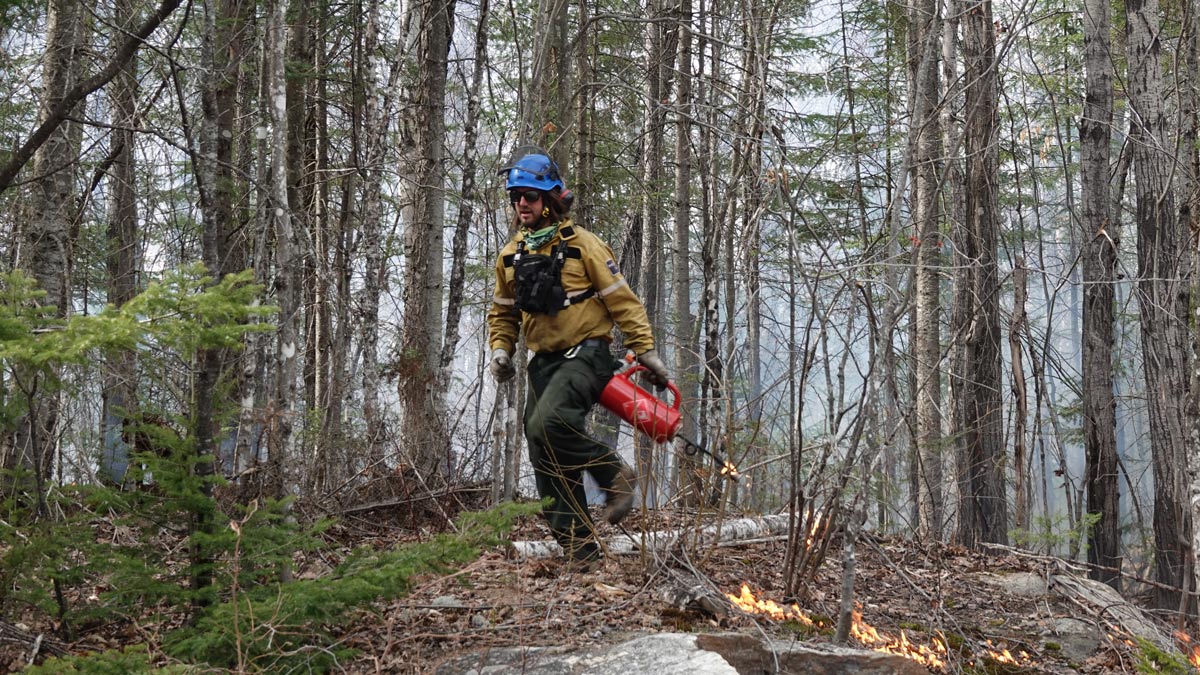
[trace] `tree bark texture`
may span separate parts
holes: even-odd
[[[1168,587],[1183,588],[1186,547],[1190,538],[1191,520],[1184,496],[1186,456],[1184,418],[1188,388],[1187,317],[1189,290],[1184,277],[1186,242],[1178,227],[1175,194],[1170,182],[1174,157],[1173,146],[1169,138],[1161,73],[1160,12],[1158,0],[1126,0],[1128,68],[1126,79],[1133,122],[1131,132],[1135,181],[1138,258],[1137,296],[1155,489],[1153,515],[1156,580]],[[1162,608],[1179,609],[1181,593],[1160,587],[1156,589],[1156,604]]]
[[[137,58],[132,56],[110,83],[111,117],[114,127],[110,137],[109,197],[107,233],[106,270],[108,277],[108,302],[119,307],[135,296],[137,289],[137,271],[140,258],[134,143],[137,124]],[[123,480],[128,463],[128,435],[122,433],[137,415],[136,358],[132,350],[107,355],[104,387],[103,438],[100,473],[105,479],[118,484]],[[114,23],[128,30],[133,27],[134,15],[130,0],[119,0],[114,5]]]
[[[1120,516],[1116,430],[1116,401],[1113,378],[1114,322],[1115,318],[1114,291],[1119,235],[1109,212],[1113,95],[1110,5],[1104,0],[1086,0],[1084,8],[1084,47],[1086,94],[1080,129],[1081,228],[1083,301],[1082,322],[1082,360],[1083,426],[1085,457],[1086,513],[1099,515],[1099,521],[1089,530],[1088,545],[1089,576],[1120,589]]]
[[[691,274],[690,264],[692,212],[692,117],[694,109],[692,105],[692,0],[681,0],[678,32],[678,62],[683,69],[678,76],[677,104],[675,119],[675,199],[673,215],[672,300],[674,319],[675,376],[683,401],[694,401],[698,398],[701,374],[698,369],[699,340],[696,331],[697,323],[692,313]],[[676,490],[692,497],[684,498],[693,504],[703,488],[694,467],[694,459],[682,452],[683,441],[679,439],[676,456],[684,466],[683,472],[676,467],[675,476]],[[695,439],[697,430],[694,417],[685,416],[681,436]]]
[[[406,257],[403,329],[400,344],[401,373],[398,392],[402,403],[404,424],[401,444],[407,460],[423,476],[430,477],[439,470],[447,467],[449,447],[448,431],[444,424],[444,393],[438,376],[441,351],[443,226],[445,219],[445,175],[444,154],[447,63],[456,0],[431,0],[421,7],[423,29],[419,40],[418,55],[419,79],[416,100],[417,157],[415,196],[405,241]]]
[[[1031,492],[1029,484],[1028,460],[1029,450],[1027,443],[1028,390],[1024,367],[1024,357],[1023,340],[1027,334],[1028,271],[1023,260],[1018,260],[1013,270],[1014,305],[1009,327],[1009,343],[1010,361],[1012,365],[1011,385],[1013,397],[1013,473],[1015,481],[1014,519],[1016,528],[1028,530],[1031,521],[1030,516]]]
[[[40,304],[54,306],[54,317],[65,318],[71,311],[71,295],[68,271],[71,253],[77,169],[80,141],[78,124],[64,121],[67,116],[78,114],[82,97],[71,97],[80,76],[83,45],[81,36],[85,10],[77,0],[53,0],[48,7],[46,49],[42,59],[43,88],[39,108],[40,129],[47,130],[33,157],[33,183],[26,198],[28,204],[15,265],[29,274],[46,294]],[[2,469],[30,469],[40,499],[43,482],[49,480],[53,473],[60,401],[54,382],[57,376],[26,368],[16,376],[15,383],[29,404],[17,424],[14,447],[4,459]],[[0,190],[17,174],[18,168],[9,176],[0,179]]]
[[[1007,543],[1008,531],[1005,448],[1003,435],[1001,334],[999,311],[1000,286],[997,265],[997,248],[999,231],[998,190],[998,158],[999,124],[995,32],[990,0],[964,3],[962,51],[964,59],[966,121],[964,132],[964,146],[966,161],[966,254],[971,262],[971,321],[963,338],[966,344],[964,399],[960,402],[961,423],[956,432],[961,436],[959,523],[959,541],[971,547],[980,542]]]
[[[922,537],[937,540],[942,536],[944,512],[941,427],[940,267],[941,263],[939,217],[937,205],[938,187],[937,162],[940,156],[940,131],[935,109],[938,98],[939,78],[936,64],[939,52],[940,36],[939,6],[936,0],[919,0],[910,11],[910,34],[908,46],[908,71],[914,97],[910,131],[912,135],[914,178],[912,184],[913,221],[916,267],[914,368],[916,373],[915,406],[917,422],[916,447],[919,515],[919,529]]]
[[[1188,235],[1192,298],[1200,293],[1200,280],[1195,272],[1200,269],[1200,192],[1200,90],[1200,37],[1196,32],[1200,27],[1200,19],[1195,2],[1188,4],[1186,38],[1181,46],[1184,56],[1184,67],[1177,77],[1177,83],[1181,91],[1182,125],[1180,162],[1184,170],[1181,177],[1184,197],[1181,204],[1180,226]],[[1200,522],[1200,331],[1191,330],[1191,371],[1187,405],[1189,413],[1188,483],[1192,527],[1190,544],[1191,582],[1193,589],[1200,588],[1200,566],[1195,564],[1197,551],[1200,551],[1200,533],[1194,524]]]

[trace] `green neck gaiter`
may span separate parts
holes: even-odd
[[[536,250],[540,248],[551,239],[558,229],[557,223],[535,231],[525,230],[524,240],[528,250]]]

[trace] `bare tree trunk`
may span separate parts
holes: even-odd
[[[745,249],[746,280],[747,370],[748,381],[747,404],[751,436],[747,447],[743,450],[745,459],[758,460],[765,456],[765,440],[762,435],[763,391],[761,354],[763,311],[762,298],[762,217],[765,211],[764,191],[760,186],[764,176],[763,163],[763,137],[766,124],[766,109],[774,31],[780,4],[749,5],[749,14],[744,21],[746,34],[745,71],[746,120],[747,169],[747,196],[744,208],[747,221]],[[737,498],[737,483],[730,485],[733,500]]]
[[[915,98],[910,133],[915,135],[913,166],[915,176],[912,187],[914,240],[916,264],[915,285],[915,336],[914,349],[916,388],[913,395],[916,399],[918,484],[916,488],[920,515],[919,530],[922,537],[937,541],[942,535],[944,512],[941,428],[940,321],[940,246],[937,162],[940,158],[940,133],[935,108],[938,99],[939,79],[936,65],[941,27],[938,1],[922,0],[914,5],[910,13],[909,75]]]
[[[391,82],[385,92],[380,91],[376,76],[377,63],[373,56],[377,51],[380,26],[380,2],[371,2],[362,39],[363,52],[367,59],[361,80],[364,98],[362,126],[364,141],[356,164],[363,184],[361,200],[361,244],[364,260],[363,285],[357,299],[361,358],[363,414],[366,438],[365,465],[375,470],[382,470],[384,462],[382,414],[379,407],[380,374],[378,361],[379,309],[381,290],[384,278],[382,240],[382,194],[383,166],[388,153],[389,142],[386,132],[391,114]],[[349,458],[348,470],[352,476],[364,468]],[[392,64],[391,72],[395,75],[400,71],[398,61]]]
[[[703,347],[704,375],[702,379],[702,398],[708,402],[701,414],[701,443],[705,445],[718,443],[723,431],[721,411],[724,394],[723,387],[723,363],[720,346],[721,325],[719,308],[720,296],[720,267],[718,259],[721,239],[721,218],[704,218],[703,242],[701,258],[703,281],[701,303],[704,314],[705,337]]]
[[[311,429],[299,436],[305,447],[287,448],[285,455],[307,466],[305,481],[309,489],[318,490],[326,486],[331,462],[327,420],[330,411],[328,385],[330,351],[329,257],[331,244],[323,167],[322,131],[326,97],[320,91],[324,78],[315,75],[321,72],[322,48],[316,44],[324,14],[319,0],[290,0],[287,12],[289,23],[285,39],[286,76],[285,179],[293,239],[289,244],[291,265],[283,266],[283,251],[278,254],[277,286],[281,291],[290,286],[294,294],[295,316],[285,319],[292,322],[297,346],[303,348],[302,359],[298,354],[290,367],[299,372],[301,385],[295,385],[294,401],[289,405],[277,405],[276,412],[288,410],[290,419],[273,421],[290,441],[296,422],[303,427],[316,417],[318,429]]]
[[[961,152],[964,97],[963,92],[963,79],[958,72],[960,43],[959,34],[962,5],[955,0],[946,3],[945,15],[942,20],[941,63],[943,97],[939,116],[942,145],[938,152],[947,156],[939,172],[941,201],[944,205],[942,231],[951,233],[952,237],[964,231],[966,216],[965,160]],[[959,511],[946,505],[957,503],[960,484],[955,480],[959,453],[954,452],[960,439],[953,435],[952,423],[958,413],[959,394],[962,390],[965,352],[961,341],[962,325],[969,320],[969,303],[960,301],[964,296],[968,271],[959,247],[951,245],[949,254],[939,246],[939,262],[950,264],[953,296],[950,312],[950,350],[938,352],[947,366],[938,369],[945,372],[947,382],[943,391],[944,411],[940,418],[943,450],[941,454],[943,519],[942,528],[952,529],[952,517],[957,517]]]
[[[270,208],[268,216],[274,235],[276,265],[276,302],[280,306],[275,357],[275,381],[273,391],[273,416],[268,422],[273,426],[268,458],[268,480],[273,483],[267,492],[274,497],[282,496],[285,485],[283,471],[290,461],[297,386],[296,370],[300,313],[300,291],[297,270],[298,261],[293,212],[289,201],[288,182],[288,108],[285,48],[287,44],[286,25],[286,7],[283,0],[275,0],[268,17],[267,46],[269,117],[263,122],[269,124],[271,144],[270,165]]]
[[[908,522],[918,527],[920,522],[920,464],[916,439],[918,435],[914,418],[915,396],[910,397],[906,412],[901,409],[901,374],[895,344],[895,337],[903,317],[912,305],[912,296],[915,291],[915,264],[909,267],[903,283],[892,265],[886,265],[883,278],[887,288],[903,288],[903,294],[888,293],[884,306],[882,328],[879,334],[883,343],[879,350],[886,386],[881,398],[891,409],[890,416],[896,422],[889,422],[886,428],[895,429],[896,448],[885,448],[884,453],[892,459],[885,467],[890,483],[900,485],[900,457],[909,459],[906,474],[908,490],[904,504],[896,502],[895,511],[904,509]],[[903,227],[902,201],[908,193],[908,182],[916,156],[916,138],[910,132],[898,165],[890,148],[885,154],[885,164],[888,175],[896,175],[896,180],[886,182],[886,221],[883,232],[885,259],[900,260]],[[911,121],[916,107],[916,92],[909,86],[904,110]],[[910,63],[901,64],[903,75],[895,75],[895,69],[888,69],[888,83],[893,76],[920,80],[920,75],[909,70]],[[892,510],[890,503],[880,507],[880,523],[887,521],[885,514]],[[897,121],[889,116],[885,128],[890,136]],[[915,368],[911,368],[905,377],[911,385],[914,381]],[[887,49],[894,49],[890,30],[885,43]],[[889,109],[893,108],[894,99],[888,94]],[[933,68],[933,63],[922,63],[920,67]],[[899,429],[901,421],[904,426],[903,436]],[[910,336],[914,326],[910,321]],[[897,87],[888,87],[889,92]]]
[[[642,298],[655,335],[662,335],[661,301],[663,244],[661,228],[663,183],[662,176],[663,139],[666,127],[663,101],[668,95],[669,83],[668,74],[673,55],[668,55],[665,36],[666,29],[663,21],[666,17],[662,0],[650,0],[647,9],[650,20],[645,24],[646,80],[644,99],[642,144],[639,164],[641,171],[642,254],[638,293]]]
[[[683,399],[690,402],[698,398],[701,374],[698,370],[699,341],[696,332],[696,323],[691,311],[691,282],[690,265],[692,210],[691,195],[692,167],[692,66],[692,0],[682,0],[680,4],[680,20],[678,28],[678,40],[680,72],[677,79],[678,85],[675,124],[676,135],[675,142],[674,254],[671,261],[675,344],[676,379]],[[689,495],[688,501],[696,501],[702,486],[695,471],[680,472],[676,469],[676,489]],[[694,417],[685,416],[681,436],[694,439],[697,431]],[[683,457],[683,440],[679,440],[677,456]]]
[[[709,109],[708,123],[701,129],[701,147],[704,154],[698,165],[708,168],[701,180],[704,186],[702,209],[701,279],[702,289],[700,304],[703,315],[703,340],[701,394],[702,406],[699,419],[700,443],[707,446],[719,444],[726,431],[722,412],[724,404],[724,365],[721,346],[721,254],[724,218],[718,205],[736,202],[735,195],[722,193],[723,187],[717,180],[717,166],[730,164],[722,160],[718,151],[720,118],[717,113],[726,75],[722,65],[724,61],[724,41],[712,40],[708,42],[708,56],[700,61],[708,64],[708,77],[702,78],[706,90],[699,98]],[[718,7],[718,0],[707,15],[709,22],[708,31],[723,30],[724,7]],[[697,466],[685,461],[684,466],[691,472]],[[703,502],[704,495],[694,495],[698,504]]]
[[[245,209],[236,208],[246,202],[245,182],[237,179],[236,143],[246,111],[238,102],[239,94],[249,91],[249,84],[243,68],[247,47],[250,42],[248,15],[253,16],[253,3],[231,0],[206,7],[202,47],[202,63],[208,76],[201,84],[202,123],[198,141],[199,153],[192,156],[204,225],[201,234],[201,257],[206,268],[217,280],[229,272],[242,269],[246,263]],[[195,464],[193,472],[200,479],[202,493],[211,496],[211,480],[220,442],[218,432],[219,406],[216,391],[225,364],[223,350],[207,347],[199,349],[193,360],[190,432],[195,435],[193,451],[197,457],[209,458]],[[199,590],[211,585],[211,555],[204,541],[215,529],[215,514],[206,507],[193,511],[191,525],[193,537],[190,553],[193,589]],[[242,423],[249,422],[253,397],[247,393],[252,385],[248,372],[242,371],[238,381],[242,394]],[[206,604],[203,594],[197,594],[196,608]],[[250,162],[247,151],[242,163]]]
[[[206,93],[204,108],[208,133],[204,134],[206,154],[211,153],[211,172],[216,182],[212,187],[216,197],[210,208],[216,220],[212,227],[220,228],[221,274],[246,269],[251,263],[251,251],[256,247],[253,222],[264,222],[255,216],[250,197],[252,191],[249,181],[257,155],[249,128],[255,126],[255,93],[259,85],[258,76],[245,65],[261,53],[256,50],[255,13],[258,5],[252,0],[228,0],[218,4],[213,36],[214,44],[212,90]],[[238,370],[235,392],[240,408],[233,453],[228,469],[239,470],[262,459],[260,442],[262,418],[256,403],[263,398],[258,390],[262,385],[267,336],[253,333],[246,336],[246,347],[238,356]],[[256,282],[264,282],[267,271],[255,254]]]
[[[418,44],[419,81],[416,100],[417,163],[415,196],[405,240],[407,266],[405,270],[403,331],[399,343],[400,378],[398,384],[403,413],[404,433],[400,440],[407,459],[421,476],[430,477],[448,468],[449,448],[448,428],[444,425],[444,393],[439,376],[441,352],[443,227],[445,218],[444,109],[446,99],[447,61],[456,0],[433,0],[420,8],[423,13],[419,25],[423,26]]]
[[[1013,472],[1015,479],[1015,526],[1026,531],[1030,524],[1030,501],[1029,476],[1027,472],[1028,450],[1026,443],[1028,406],[1027,385],[1024,368],[1022,337],[1027,331],[1026,301],[1028,296],[1027,281],[1027,270],[1023,260],[1018,260],[1013,271],[1014,306],[1009,328],[1009,348],[1012,367],[1013,415],[1014,422],[1013,435]]]
[[[1126,79],[1133,119],[1132,138],[1135,174],[1139,281],[1137,287],[1155,489],[1154,505],[1155,579],[1166,586],[1155,589],[1159,608],[1179,609],[1182,594],[1169,588],[1186,588],[1184,574],[1186,543],[1190,540],[1191,522],[1184,495],[1184,474],[1187,458],[1184,425],[1188,387],[1187,323],[1188,293],[1184,234],[1179,231],[1174,192],[1170,183],[1173,162],[1161,75],[1159,2],[1155,0],[1127,0],[1128,75]]]
[[[668,45],[665,3],[661,0],[649,0],[646,10],[651,20],[645,24],[645,84],[642,117],[643,130],[639,157],[641,191],[640,198],[641,223],[640,262],[636,291],[643,300],[654,335],[664,337],[663,298],[664,275],[663,204],[665,188],[663,169],[664,138],[666,129],[666,109],[663,102],[669,97],[671,63],[675,58]],[[656,445],[639,438],[635,440],[636,453],[636,468],[645,501],[651,507],[659,506],[663,498],[659,491],[667,476],[667,468],[661,459],[666,455],[656,452]],[[671,355],[663,353],[664,358],[670,359]]]
[[[1110,4],[1102,0],[1087,0],[1084,9],[1084,50],[1086,81],[1085,105],[1080,124],[1080,143],[1083,312],[1082,317],[1082,361],[1083,423],[1087,512],[1101,517],[1088,534],[1088,560],[1095,565],[1088,576],[1121,589],[1120,516],[1113,363],[1114,325],[1115,316],[1114,293],[1119,234],[1110,217],[1110,176],[1113,108]]]
[[[573,191],[576,197],[573,209],[576,221],[586,225],[593,222],[593,204],[595,197],[594,175],[596,132],[596,94],[599,89],[596,83],[597,40],[594,35],[596,31],[590,19],[592,3],[587,0],[578,0],[576,7],[577,21],[580,28],[576,37],[575,74],[578,84],[575,94],[577,102],[575,113],[575,159]]]
[[[110,83],[111,116],[114,128],[110,136],[109,156],[112,160],[108,189],[109,197],[106,266],[108,277],[108,302],[119,307],[134,297],[137,291],[137,273],[140,249],[136,195],[136,167],[133,129],[137,127],[137,98],[136,55],[125,63],[120,72]],[[103,400],[102,429],[103,448],[100,469],[101,478],[117,484],[121,483],[128,465],[128,444],[123,433],[127,425],[137,417],[138,405],[135,383],[137,363],[134,352],[123,350],[107,357]],[[114,23],[126,30],[132,29],[136,20],[131,0],[120,0],[114,4]]]
[[[965,252],[971,261],[971,301],[970,324],[964,337],[966,344],[966,385],[962,390],[965,395],[959,407],[962,421],[957,430],[963,441],[959,480],[960,488],[958,538],[969,547],[981,542],[1006,543],[1008,530],[1001,389],[1002,383],[1002,362],[999,317],[999,281],[996,256],[999,228],[998,197],[998,133],[999,123],[994,27],[990,0],[964,4],[963,36],[966,88],[965,93],[966,219]]]
[[[1200,297],[1200,277],[1196,273],[1200,268],[1200,239],[1197,234],[1200,230],[1200,155],[1197,149],[1200,121],[1200,52],[1200,16],[1195,2],[1186,3],[1186,38],[1183,43],[1184,65],[1178,81],[1181,92],[1182,123],[1184,127],[1181,134],[1181,162],[1183,169],[1184,197],[1180,217],[1180,225],[1189,233],[1191,284],[1192,297]],[[1200,528],[1194,527],[1200,520],[1200,421],[1200,331],[1192,330],[1191,335],[1191,366],[1188,408],[1189,415],[1188,485],[1192,528],[1188,557],[1191,573],[1190,583],[1193,589],[1200,588],[1200,570],[1195,558],[1200,550]]]
[[[53,317],[64,318],[70,313],[71,297],[69,271],[73,232],[72,208],[76,201],[76,164],[80,143],[79,126],[60,120],[33,155],[33,183],[26,199],[28,219],[20,236],[16,265],[32,277],[46,294],[40,304],[54,306]],[[24,368],[14,376],[13,383],[25,399],[26,409],[17,423],[13,447],[0,464],[0,470],[28,470],[33,486],[22,486],[36,496],[38,512],[43,513],[46,482],[53,477],[61,401],[58,389],[58,368],[47,372]],[[43,125],[53,120],[54,112],[66,104],[68,95],[79,78],[78,70],[81,65],[83,5],[73,0],[52,0],[48,6],[46,50],[42,58],[43,89],[39,109],[39,120]],[[4,474],[5,496],[13,487],[13,474]],[[76,107],[62,114],[76,114]]]

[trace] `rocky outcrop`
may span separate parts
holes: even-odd
[[[441,675],[500,675],[515,673],[526,675],[761,675],[779,673],[815,675],[927,675],[928,671],[917,663],[900,657],[871,651],[828,646],[819,647],[797,643],[766,643],[753,636],[733,633],[715,634],[661,633],[637,637],[618,644],[582,649],[554,647],[516,647],[484,650],[456,656],[438,666],[435,672]]]

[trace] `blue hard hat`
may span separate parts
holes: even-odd
[[[507,173],[506,189],[523,188],[534,188],[545,192],[560,191],[565,188],[565,184],[561,178],[556,163],[547,155],[539,149],[534,148],[532,152],[522,155],[509,166],[504,169]]]

